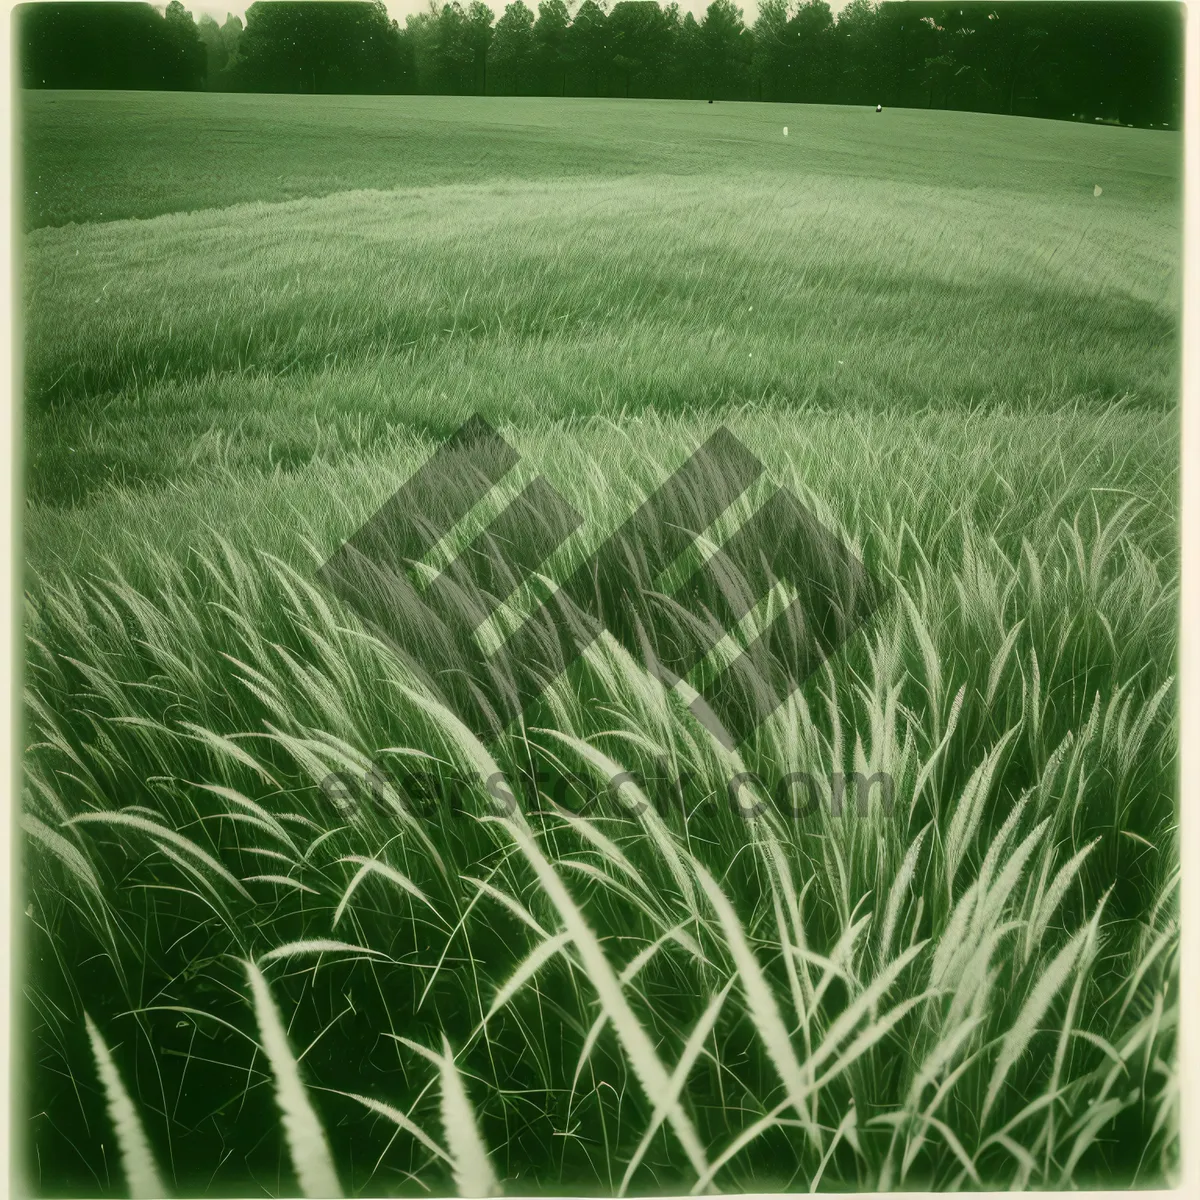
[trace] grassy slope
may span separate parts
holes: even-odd
[[[226,459],[258,466],[334,457],[414,424],[444,432],[472,410],[514,420],[579,413],[815,404],[825,408],[1034,405],[1131,397],[1140,405],[1169,406],[1176,388],[1178,143],[1174,136],[960,114],[702,105],[416,99],[263,98],[265,114],[250,120],[245,98],[31,95],[28,177],[42,179],[54,197],[92,188],[78,213],[94,223],[33,232],[26,247],[30,490],[47,501],[75,500],[106,483],[178,480],[218,442]],[[146,154],[166,191],[141,213],[254,200],[253,204],[139,221],[109,221],[139,184]],[[307,171],[295,189],[400,188],[282,202],[275,156]],[[192,134],[211,104],[241,139],[223,150]],[[418,145],[382,167],[378,141],[390,129],[413,130]],[[138,104],[175,139],[139,148]],[[507,138],[526,139],[536,149],[509,155]],[[472,138],[494,149],[474,155]]]
[[[1090,189],[1098,181],[1143,203],[1177,205],[1181,144],[1177,135],[960,113],[897,110],[884,115],[843,107],[525,98],[254,96],[34,91],[22,95],[26,228],[194,211],[248,201],[272,202],[357,189],[395,189],[497,180],[529,181],[564,176],[662,174],[747,174],[778,169],[781,126],[789,124],[788,150],[816,174],[1062,197]]]
[[[898,937],[960,948],[957,999],[910,1017],[821,1095],[829,1130],[856,1101],[863,1152],[831,1151],[826,1184],[872,1186],[901,1164],[883,1119],[903,1107],[917,1059],[978,1017],[963,1074],[939,1111],[991,1180],[1021,1179],[1025,1164],[986,1136],[1046,1091],[1064,995],[1017,1066],[986,1129],[975,1127],[996,1055],[1036,980],[1114,883],[1100,943],[1085,954],[1079,1025],[1116,1046],[1145,1085],[1090,1147],[1086,1117],[1111,1064],[1094,1042],[1072,1041],[1061,1104],[1013,1127],[1037,1182],[1059,1184],[1073,1143],[1089,1150],[1074,1181],[1156,1172],[1168,1154],[1173,1023],[1170,934],[1123,1009],[1128,982],[1167,923],[1174,868],[1172,706],[1153,702],[1171,673],[1174,636],[1178,139],[1165,135],[956,114],[594,102],[39,95],[27,96],[29,224],[25,266],[31,503],[26,522],[36,625],[30,676],[39,711],[30,810],[68,837],[100,880],[101,918],[63,849],[43,840],[32,884],[38,950],[69,965],[36,988],[36,1149],[63,1191],[103,1192],[105,1123],[76,1009],[87,1003],[139,1097],[154,1147],[180,1180],[204,1177],[223,1153],[217,1189],[264,1195],[289,1187],[268,1091],[239,1034],[172,1012],[117,1017],[142,1005],[189,1004],[249,1029],[242,972],[224,956],[330,934],[387,951],[397,966],[278,964],[269,973],[298,1051],[335,1023],[304,1060],[310,1081],[394,1102],[440,1136],[425,1065],[387,1037],[453,1038],[498,1169],[513,1187],[613,1189],[651,1114],[622,1046],[606,1033],[568,1100],[595,995],[588,971],[553,961],[482,1039],[476,1023],[530,944],[527,927],[481,902],[454,942],[401,893],[365,884],[335,930],[331,916],[354,870],[339,855],[379,855],[429,889],[443,915],[472,897],[461,876],[488,872],[552,929],[560,917],[497,829],[455,819],[429,826],[452,869],[445,880],[390,824],[371,818],[315,845],[332,818],[311,759],[416,745],[460,766],[465,753],[393,688],[397,669],[260,550],[304,567],[344,536],[466,412],[481,408],[590,519],[563,556],[578,556],[719,421],[727,421],[781,481],[810,496],[910,593],[744,753],[749,770],[888,768],[898,775],[903,825],[820,824],[783,830],[783,855],[804,882],[808,946],[826,956],[864,912],[877,918],[844,960],[864,983],[888,961],[876,930],[905,850],[928,821],[935,829],[902,896]],[[789,936],[771,913],[777,885],[719,799],[729,771],[621,658],[589,664],[543,719],[637,768],[647,732],[696,771],[695,819],[670,829],[727,887],[790,1023]],[[737,988],[688,1087],[686,1104],[712,1156],[780,1098],[778,1077]],[[1016,728],[950,892],[983,875],[1000,826],[1032,785],[1017,836],[1042,838],[1011,902],[963,934],[950,926],[945,847],[971,771]],[[615,964],[688,914],[685,899],[637,825],[601,822],[649,886],[650,910],[576,870],[568,880]],[[733,963],[708,908],[704,967],[675,945],[644,972],[632,1001],[668,1064]],[[347,1186],[409,1191],[450,1181],[350,1101],[321,1092],[319,1100]],[[251,906],[216,875],[190,874],[137,832],[59,823],[70,812],[143,804],[242,878],[283,870],[318,894],[258,879]],[[802,1185],[820,1161],[791,1128],[771,1128],[717,1178],[724,1188]],[[1000,921],[1043,911],[1039,886],[1094,837],[1100,839],[1033,952],[970,959]],[[236,788],[287,820],[306,857],[233,819],[201,782]],[[539,733],[493,746],[505,771],[564,770],[563,747]],[[633,1190],[691,1186],[675,1135],[658,1135]],[[952,1183],[963,1167],[946,1140],[932,1136],[907,1179]],[[556,862],[612,863],[553,820],[543,837]],[[185,722],[237,740],[257,766],[181,737]],[[919,797],[914,783],[956,710],[956,736]],[[849,994],[834,981],[808,1022],[823,1034]],[[890,1005],[928,986],[931,948],[889,996]],[[440,953],[448,963],[423,1007],[418,998]]]
[[[591,973],[553,961],[481,1032],[494,996],[540,940],[490,897],[471,906],[477,877],[524,903],[547,931],[560,927],[553,907],[497,827],[422,805],[412,779],[434,776],[459,812],[487,811],[476,747],[428,718],[399,685],[416,683],[390,652],[360,637],[352,614],[249,546],[270,546],[303,564],[295,534],[352,521],[422,449],[412,444],[403,458],[366,457],[354,472],[314,471],[325,492],[282,475],[260,483],[216,474],[152,507],[124,498],[96,514],[100,536],[76,571],[36,589],[30,671],[42,747],[30,756],[30,811],[68,836],[81,859],[42,846],[31,881],[36,944],[68,966],[36,972],[34,1137],[50,1180],[73,1194],[95,1194],[104,1117],[67,1015],[86,1004],[121,1048],[154,1142],[182,1181],[206,1178],[220,1146],[219,1194],[290,1191],[268,1094],[240,1032],[249,1019],[235,960],[302,938],[337,937],[391,956],[375,965],[303,958],[271,967],[271,982],[323,1113],[345,1185],[374,1194],[450,1186],[441,1167],[338,1092],[367,1093],[437,1129],[426,1067],[389,1035],[435,1046],[448,1033],[468,1074],[497,1170],[515,1191],[612,1191],[651,1113],[623,1047],[607,1034],[576,1072],[596,1010]],[[826,987],[808,1019],[817,1042],[849,999],[821,965],[833,954],[864,986],[886,967],[880,915],[897,896],[900,945],[933,939],[879,1012],[919,996],[956,951],[946,998],[921,1009],[820,1090],[827,1132],[856,1104],[862,1125],[910,1111],[917,1067],[960,1036],[957,1086],[928,1101],[990,1183],[1024,1179],[1022,1153],[1042,1183],[1153,1180],[1172,1161],[1174,744],[1168,688],[1176,625],[1171,417],[1095,414],[1066,436],[1060,414],[1020,418],[978,414],[958,428],[927,418],[826,419],[810,435],[782,436],[775,416],[741,417],[733,428],[768,457],[773,475],[842,520],[881,574],[895,573],[908,593],[729,763],[630,659],[609,650],[558,682],[557,701],[487,748],[531,811],[552,795],[576,812],[606,791],[546,728],[584,739],[645,780],[658,746],[687,778],[687,822],[669,814],[670,845],[693,852],[729,893],[789,1026],[796,1025],[769,857],[770,832],[739,824],[724,793],[733,771],[754,771],[772,792],[790,771],[888,770],[897,778],[895,814],[788,820],[775,833],[803,901],[803,935]],[[616,969],[689,915],[687,899],[636,821],[588,808],[594,827],[530,817]],[[694,442],[699,423],[646,420],[577,436],[556,427],[518,432],[519,446],[589,513],[583,549]],[[685,1095],[710,1160],[781,1099],[777,1073],[736,990]],[[665,1063],[673,1063],[706,1002],[735,971],[710,919],[701,934],[708,967],[671,945],[628,991]],[[1000,1050],[1051,961],[1105,899],[1105,921],[1077,976],[1080,998],[1067,1017],[1059,994],[982,1130],[977,1120]],[[811,1178],[820,1158],[794,1130],[771,1126],[718,1177],[726,1190],[788,1189]],[[825,1182],[872,1188],[900,1172],[903,1148],[879,1125],[859,1129],[861,1155],[832,1151]],[[377,804],[360,754],[394,772],[448,870]],[[694,1179],[673,1138],[659,1136],[633,1190],[686,1190]],[[344,914],[340,904],[357,868],[346,856],[375,856],[423,888],[435,910],[379,880],[362,885]],[[1128,1060],[1120,1072],[1097,1042],[1068,1038],[1055,1124],[1023,1106],[1047,1095],[1058,1030],[1075,1026]],[[190,839],[183,863],[156,852],[153,832],[106,827],[104,813],[128,806]],[[910,1166],[907,1182],[953,1187],[963,1168],[943,1137],[934,1136]],[[963,833],[971,775],[1002,741],[1001,767]],[[969,932],[952,920],[982,877],[1001,894]],[[1047,909],[1043,890],[1077,852],[1087,856],[1066,893]],[[243,824],[244,795],[287,822],[286,835]],[[320,782],[336,769],[349,781],[350,810],[336,813]],[[244,884],[248,897],[196,860],[203,851]],[[1090,1105],[1113,1092],[1107,1121],[1085,1129]],[[97,916],[70,863],[106,898]],[[409,775],[400,746],[436,756]],[[201,527],[227,530],[241,548],[220,548]],[[910,883],[900,877],[901,859],[920,845]],[[95,559],[110,550],[130,585]],[[1008,1127],[1016,1152],[986,1140]],[[1033,859],[1012,872],[1018,842]],[[952,872],[947,846],[966,841]],[[67,813],[102,823],[66,827]],[[953,726],[942,763],[934,748]]]

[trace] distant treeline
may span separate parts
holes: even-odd
[[[1175,127],[1180,120],[1183,82],[1183,5],[1154,0],[970,3],[854,0],[835,17],[825,0],[762,0],[759,18],[749,27],[732,0],[713,0],[702,19],[652,0],[583,0],[572,10],[564,0],[540,0],[536,13],[522,0],[510,2],[499,17],[481,0],[430,0],[429,9],[397,25],[379,0],[260,0],[248,9],[245,23],[230,15],[222,25],[205,15],[197,22],[178,0],[161,11],[144,3],[38,3],[18,6],[14,20],[25,87],[236,90],[273,92],[551,95],[816,102],[947,108]]]

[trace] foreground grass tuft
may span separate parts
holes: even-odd
[[[153,592],[121,579],[44,574],[30,594],[29,825],[39,903],[55,912],[47,944],[98,954],[114,1006],[156,1024],[155,1005],[206,1008],[186,968],[203,946],[216,982],[224,953],[276,965],[275,999],[251,977],[253,999],[293,1154],[306,1191],[331,1195],[335,1160],[359,1190],[381,1169],[470,1193],[576,1184],[635,1193],[667,1179],[672,1187],[1061,1185],[1094,1172],[1144,1182],[1174,1170],[1177,929],[1172,674],[1175,592],[1170,510],[1157,503],[1152,428],[1142,421],[1140,451],[1115,414],[1106,428],[1128,443],[1101,488],[1062,461],[1066,443],[1045,446],[1045,475],[1019,441],[996,453],[994,501],[956,468],[927,474],[920,501],[897,512],[891,486],[856,474],[871,444],[828,471],[835,520],[898,597],[733,755],[689,714],[687,683],[669,691],[624,650],[604,639],[546,692],[544,712],[486,745],[384,644],[283,558],[217,538],[184,562],[161,559]],[[247,1070],[241,1002],[208,1002],[205,1033],[207,1086],[236,1095]],[[588,529],[561,552],[564,571],[628,511],[603,480],[576,481]],[[273,1005],[277,1004],[333,1109],[327,1160],[313,1115]],[[892,809],[877,794],[833,806],[835,774],[891,775]],[[394,1050],[436,1044],[442,1108],[430,1111],[432,1083]],[[804,491],[800,440],[775,465],[778,479]],[[815,805],[777,782],[803,770],[817,787]],[[731,804],[730,782],[748,772],[761,781]],[[363,1060],[334,1048],[340,1046],[379,1046]],[[151,891],[117,886],[132,871]],[[670,470],[649,451],[647,476]],[[423,1131],[440,1120],[445,1149]]]
[[[1169,1182],[1177,1171],[1178,883],[1176,774],[1178,158],[1175,136],[958,114],[806,109],[782,141],[775,108],[454,99],[254,97],[167,97],[37,95],[28,106],[26,292],[27,614],[25,801],[29,1160],[47,1191],[106,1193],[105,1131],[114,1123],[134,1194],[161,1191],[154,1156],[190,1187],[237,1195],[607,1193],[1107,1186]],[[768,491],[785,486],[864,559],[888,598],[870,622],[732,751],[693,715],[734,656],[800,595],[788,582],[724,623],[707,659],[676,684],[607,634],[544,689],[525,719],[481,737],[463,702],[493,648],[703,441],[724,425],[764,464],[763,477],[655,582],[681,636],[696,622],[687,576],[736,531],[769,531]],[[512,498],[539,477],[571,503],[583,523],[473,638],[438,639],[445,671],[431,678],[316,582],[316,568],[474,411],[495,421],[522,461],[409,575],[419,592]],[[229,116],[220,174],[205,139],[163,136]],[[92,1021],[118,1040],[121,1076]],[[767,674],[795,664],[777,642]],[[78,1086],[94,1057],[103,1087]],[[718,572],[726,600],[747,582]],[[447,159],[447,125],[468,153]]]
[[[100,1078],[107,1101],[109,1116],[115,1133],[130,1196],[137,1200],[159,1200],[169,1194],[162,1181],[150,1146],[136,1108],[122,1081],[107,1044],[89,1015],[85,1013],[85,1023]]]
[[[302,1194],[314,1200],[342,1195],[324,1131],[309,1099],[268,985],[256,963],[248,961],[244,964],[259,1029],[262,1047],[275,1077],[275,1094],[293,1166]]]

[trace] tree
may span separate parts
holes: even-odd
[[[191,13],[185,9],[180,0],[170,0],[164,13],[164,24],[167,41],[177,62],[175,71],[176,87],[183,90],[199,89],[204,87],[207,71],[207,53]]]
[[[567,40],[570,23],[570,13],[564,0],[542,0],[538,7],[538,16],[533,30],[536,46],[536,76],[540,91],[551,94],[566,95],[567,55]]]
[[[1018,85],[1026,76],[1032,60],[1041,48],[1047,32],[1035,26],[1036,16],[1019,8],[1012,11],[1001,11],[1000,5],[987,14],[987,23],[983,26],[988,35],[990,68],[988,74],[993,83],[999,110],[1014,113]]]
[[[753,28],[754,37],[752,63],[752,74],[758,99],[773,101],[787,98],[787,82],[792,62],[792,49],[788,13],[788,0],[762,0],[758,17]]]
[[[837,52],[835,24],[831,10],[826,0],[809,0],[797,8],[788,25],[795,58],[795,95],[801,102],[826,102],[833,99],[835,56]]]
[[[197,31],[204,48],[206,59],[206,85],[209,90],[221,90],[227,86],[231,65],[236,55],[237,45],[242,29],[241,21],[231,14],[227,14],[224,24],[219,26],[214,18],[207,13],[202,15],[197,25]]]
[[[21,81],[25,87],[75,88],[182,89],[203,86],[206,55],[197,31],[183,8],[172,4],[171,20],[146,3],[82,2],[22,4],[15,11],[15,29]]]
[[[473,0],[467,11],[467,23],[466,36],[471,50],[474,79],[478,82],[478,94],[487,94],[487,57],[494,34],[493,28],[494,14],[482,0]]]
[[[681,40],[683,29],[683,17],[677,0],[672,0],[663,11],[659,47],[652,66],[655,79],[654,95],[674,98],[680,96],[677,64],[681,53]]]
[[[409,14],[406,18],[404,36],[413,60],[416,90],[424,94],[438,94],[441,88],[441,66],[438,50],[438,20],[440,10],[435,0],[430,0],[428,9],[423,12]]]
[[[608,16],[608,42],[611,53],[610,62],[617,75],[619,94],[626,97],[661,94],[673,44],[673,18],[678,12],[664,12],[655,0],[619,0]]]
[[[703,47],[700,26],[690,11],[683,16],[676,42],[675,69],[674,73],[676,94],[689,99],[696,99],[700,89],[700,81],[703,62]]]
[[[198,25],[198,32],[206,53],[206,78],[211,83],[226,67],[228,60],[228,51],[221,38],[220,27],[212,16],[206,13],[201,16]]]
[[[884,91],[886,76],[882,63],[883,49],[879,8],[873,0],[851,0],[838,15],[835,34],[838,43],[841,68],[838,97],[841,102],[855,104],[892,103],[893,95]]]
[[[488,54],[488,60],[498,84],[513,95],[527,94],[530,89],[533,62],[536,48],[533,31],[535,18],[531,10],[520,0],[513,0],[497,22]]]
[[[226,19],[220,29],[221,41],[226,51],[226,61],[227,67],[232,65],[236,59],[239,41],[244,27],[240,18],[232,14],[227,13]]]
[[[733,0],[713,0],[700,27],[701,43],[701,79],[710,99],[730,99],[741,98],[747,90],[750,40],[744,37],[746,32],[741,10],[734,5]]]
[[[436,70],[440,92],[451,94],[464,94],[475,91],[475,51],[471,41],[468,17],[458,0],[451,0],[441,6],[436,25]]]
[[[539,0],[536,20],[524,0],[509,5],[498,25],[484,0],[431,0],[399,30],[379,0],[273,0],[250,7],[246,27],[232,15],[220,26],[208,15],[196,22],[180,0],[171,0],[161,12],[143,2],[47,2],[17,6],[14,25],[22,84],[27,87],[228,88],[269,91],[569,94],[740,99],[922,106],[1177,126],[1181,109],[1183,24],[1179,6],[1157,0],[849,0],[835,20],[828,0],[762,0],[753,30],[746,29],[734,0],[713,0],[702,21],[658,0],[620,0],[607,12],[604,0],[582,0],[572,21],[568,0]]]
[[[605,12],[595,0],[583,0],[568,31],[567,44],[568,58],[580,74],[590,82],[592,95],[600,95],[600,82],[609,68],[609,54],[607,20]]]
[[[397,25],[389,19],[382,0],[260,0],[247,10],[246,25],[239,42],[235,76],[239,85],[249,90],[289,92],[350,93],[403,91],[406,59]]]
[[[409,18],[409,33],[417,31],[416,44],[420,46],[424,84],[427,89],[442,94],[483,94],[486,90],[488,49],[493,35],[492,24],[495,14],[480,0],[473,0],[465,10],[459,0],[451,0],[439,6],[432,2],[428,13]]]

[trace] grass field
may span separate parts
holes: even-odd
[[[1177,518],[1180,157],[1178,135],[956,113],[658,102],[27,93],[24,98],[27,662],[27,1173],[44,1194],[584,1193],[1155,1183],[1175,1171]],[[523,461],[480,507],[490,514],[541,474],[586,518],[542,570],[559,580],[707,437],[723,425],[860,553],[890,597],[878,615],[733,755],[689,715],[687,697],[791,599],[778,587],[688,681],[666,689],[610,637],[547,688],[536,718],[479,742],[396,653],[314,580],[314,570],[473,412],[495,423]],[[896,805],[833,813],[829,781],[853,770],[892,777]],[[824,782],[816,812],[795,817],[774,782],[801,770]],[[766,479],[708,532],[718,544],[763,503]],[[475,513],[416,572],[433,578],[485,517]],[[734,812],[728,785],[742,771],[758,775],[761,809]],[[537,598],[533,584],[500,606],[496,638]],[[522,804],[500,821],[488,781],[500,773]]]

